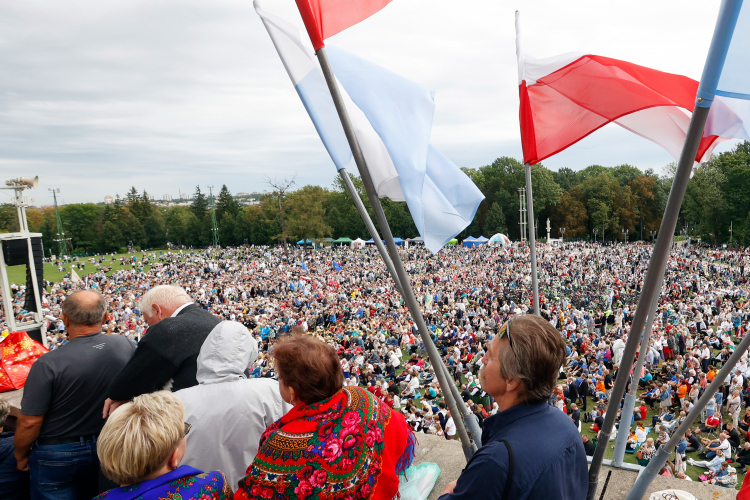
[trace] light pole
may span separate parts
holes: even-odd
[[[730,229],[729,227],[730,235],[730,247],[732,246],[733,238],[733,221],[731,221],[730,224]]]
[[[653,230],[650,231],[650,232],[652,240],[652,244],[654,240],[657,233],[657,231]]]
[[[566,228],[560,228],[561,238],[561,243],[563,243],[564,235]]]
[[[625,242],[627,245],[628,241],[629,229],[622,228],[624,229],[621,230],[624,235],[625,239]]]
[[[596,242],[597,237],[598,233],[598,229],[596,228],[593,229],[594,238],[594,242]]]

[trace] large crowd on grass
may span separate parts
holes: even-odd
[[[308,251],[298,248],[241,247],[221,249],[133,252],[129,268],[111,270],[112,262],[124,260],[110,255],[79,259],[76,269],[79,278],[49,283],[43,303],[48,324],[47,340],[51,350],[66,343],[66,332],[60,317],[60,304],[70,291],[84,286],[101,292],[108,302],[108,318],[103,327],[105,333],[125,336],[137,344],[148,329],[138,305],[138,298],[157,284],[181,285],[197,304],[221,319],[242,323],[258,339],[259,357],[247,371],[252,378],[274,377],[274,366],[268,355],[278,337],[293,330],[314,334],[337,349],[346,384],[363,386],[394,409],[402,411],[413,430],[454,439],[457,431],[419,334],[405,305],[375,249],[327,248]],[[617,432],[628,433],[626,461],[645,465],[672,435],[750,327],[747,251],[684,245],[672,249],[642,374],[635,374],[640,387],[634,421],[621,424]],[[619,411],[619,403],[609,401],[649,262],[651,246],[641,243],[607,245],[578,242],[538,246],[541,313],[567,339],[569,354],[550,402],[565,412],[579,429],[587,452],[592,454],[606,411]],[[478,375],[488,342],[510,317],[532,312],[528,247],[447,247],[435,256],[417,245],[400,251],[433,340],[459,388],[460,395],[480,422],[497,411],[496,403],[482,389]],[[662,474],[734,487],[741,483],[750,458],[747,405],[750,400],[750,363],[746,352],[704,413],[676,448]],[[26,317],[22,309],[25,286],[14,285],[14,305],[18,321]]]

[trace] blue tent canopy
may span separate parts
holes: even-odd
[[[297,243],[297,245],[303,245],[305,244],[305,240],[299,240]],[[306,240],[308,245],[312,245],[314,242],[310,239],[308,239]]]
[[[478,239],[470,236],[463,240],[462,245],[466,247],[470,248],[481,245],[486,245],[489,240],[481,235]]]
[[[397,245],[403,245],[404,241],[403,239],[396,237],[394,239],[394,243]],[[374,244],[374,240],[371,238],[364,243],[368,244]],[[385,240],[381,240],[384,245],[385,245]]]

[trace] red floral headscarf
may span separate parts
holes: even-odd
[[[352,385],[340,390],[330,398],[314,404],[297,406],[266,430],[260,440],[260,448],[244,479],[240,481],[234,500],[262,499],[271,500],[291,498],[329,500],[357,500],[361,499],[390,500],[398,493],[398,476],[410,465],[414,455],[415,438],[401,414],[395,412],[364,389]]]

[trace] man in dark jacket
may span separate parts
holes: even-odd
[[[446,486],[439,500],[453,500],[519,498],[534,500],[550,499],[569,500],[585,498],[588,487],[588,468],[584,447],[578,430],[569,417],[554,407],[548,405],[547,400],[555,387],[559,371],[565,360],[565,343],[559,332],[548,322],[536,315],[522,315],[509,320],[492,340],[482,361],[484,365],[480,377],[482,388],[495,399],[500,411],[484,421],[481,446],[458,478]]]
[[[590,393],[590,389],[588,379],[584,377],[578,390],[579,397],[581,401],[582,411],[585,412],[587,411],[587,398]]]
[[[568,383],[566,397],[568,399],[572,402],[577,402],[579,398],[578,389],[575,383],[575,379],[571,377],[568,379]]]
[[[181,287],[169,285],[159,285],[150,290],[139,299],[139,307],[149,328],[129,362],[112,381],[103,412],[105,418],[121,404],[139,395],[164,389],[176,391],[197,385],[197,359],[203,343],[211,331],[220,321],[217,317],[195,305],[192,299]]]
[[[594,444],[588,437],[586,434],[582,435],[582,440],[585,452],[587,456],[593,456],[595,451],[596,446]]]

